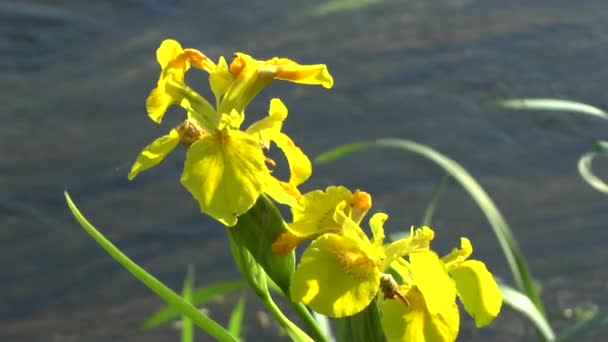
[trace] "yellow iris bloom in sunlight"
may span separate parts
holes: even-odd
[[[201,211],[213,217],[228,226],[235,225],[239,216],[251,208],[261,193],[267,193],[280,203],[296,206],[301,195],[296,187],[306,180],[312,172],[310,160],[281,129],[283,121],[287,118],[287,107],[278,99],[272,99],[268,116],[254,123],[244,131],[239,129],[245,117],[244,109],[259,91],[276,79],[287,80],[297,83],[319,85],[330,88],[334,83],[325,65],[301,65],[285,58],[275,58],[265,61],[258,61],[243,53],[237,53],[229,66],[222,56],[216,64],[198,50],[184,49],[175,40],[164,40],[157,52],[157,58],[162,70],[156,87],[151,92],[146,102],[148,114],[153,121],[160,123],[168,107],[172,105],[179,105],[187,111],[187,119],[180,127],[157,139],[145,148],[135,162],[128,177],[132,180],[138,173],[159,164],[180,142],[188,147],[181,182],[199,203]],[[263,152],[273,141],[284,153],[288,161],[291,174],[289,182],[281,182],[272,177]],[[185,84],[184,76],[191,66],[209,72],[210,87],[215,97],[215,107]]]
[[[400,290],[410,302],[408,306],[395,299],[386,299],[382,306],[382,324],[388,341],[455,341],[458,334],[460,318],[458,308],[454,297],[447,298],[444,292],[445,286],[438,286],[442,283],[452,284],[465,309],[475,319],[477,328],[489,325],[499,312],[502,304],[502,295],[493,277],[482,262],[475,260],[466,260],[473,250],[470,241],[461,237],[461,249],[455,249],[449,254],[441,259],[432,251],[422,251],[408,254],[409,263],[402,259],[396,261],[396,268],[407,274],[408,284],[400,285]],[[434,277],[429,275],[429,270],[436,270]]]
[[[325,191],[319,190],[315,190],[304,195],[300,201],[300,206],[291,208],[293,222],[287,225],[287,232],[283,233],[273,244],[273,251],[282,255],[286,255],[292,252],[298,244],[306,240],[312,240],[323,234],[332,232],[340,235],[342,230],[342,225],[334,220],[336,210],[343,210],[343,214],[358,225],[371,207],[371,196],[367,193],[357,190],[354,193],[342,186],[329,186]]]
[[[409,253],[427,249],[434,233],[427,227],[419,228],[409,237],[383,246],[384,234],[383,224],[387,218],[387,214],[379,213],[373,215],[369,222],[373,237],[371,241],[356,223],[344,214],[344,208],[340,208],[334,212],[334,221],[341,225],[340,233],[326,233],[316,238],[304,252],[296,269],[290,290],[291,300],[301,301],[319,313],[333,317],[342,317],[354,315],[366,308],[376,296],[379,290],[381,276],[391,262]]]

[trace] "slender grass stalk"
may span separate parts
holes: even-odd
[[[183,314],[189,317],[198,326],[219,342],[235,342],[239,341],[220,325],[204,314],[142,268],[130,259],[101,234],[80,212],[71,199],[66,190],[64,194],[68,205],[73,215],[80,224],[91,237],[118,262],[124,267],[136,278],[149,288],[158,296],[177,308]]]

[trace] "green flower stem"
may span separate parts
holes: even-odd
[[[190,318],[192,322],[205,331],[216,340],[224,342],[237,342],[239,341],[220,325],[215,322],[158,280],[130,259],[124,254],[108,240],[83,216],[72,201],[67,192],[64,192],[66,200],[71,211],[74,216],[80,224],[95,241],[134,276],[160,297],[179,310],[184,315]]]
[[[307,341],[314,342],[314,340],[307,335],[296,325],[287,318],[273,300],[271,296],[268,293],[266,296],[260,297],[262,301],[266,307],[271,313],[275,319],[285,330],[294,341]]]
[[[295,310],[299,317],[310,330],[314,337],[315,341],[322,342],[330,342],[326,335],[305,305],[300,302],[296,303],[289,300],[289,302],[293,309]]]

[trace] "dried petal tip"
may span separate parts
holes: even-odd
[[[176,129],[179,135],[180,143],[187,147],[188,147],[200,139],[208,133],[194,120],[189,118],[180,124]]]

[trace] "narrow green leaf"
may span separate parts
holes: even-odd
[[[499,282],[498,284],[503,296],[504,303],[513,309],[529,319],[529,321],[533,323],[536,328],[541,334],[546,341],[553,341],[555,338],[554,332],[542,313],[541,313],[527,296],[513,288],[503,283]]]
[[[593,173],[592,168],[592,162],[594,158],[599,156],[608,157],[608,141],[598,141],[593,150],[582,155],[578,163],[578,170],[581,176],[590,186],[599,191],[603,193],[608,194],[608,184],[601,179]]]
[[[605,119],[608,119],[608,113],[607,113],[600,109],[583,103],[565,100],[546,98],[524,98],[520,99],[511,99],[500,101],[499,105],[507,108],[519,110],[533,110],[556,111],[572,112],[590,115]]]
[[[597,330],[601,328],[606,328],[606,325],[608,325],[608,309],[601,309],[592,314],[591,316],[576,323],[572,326],[568,328],[559,335],[556,341],[563,342],[569,341],[573,341],[576,339],[580,340],[579,338],[583,335]]]
[[[228,327],[228,330],[233,336],[240,337],[241,329],[243,323],[245,304],[245,297],[246,296],[242,295],[237,303],[230,316]]]
[[[205,286],[194,290],[192,296],[191,304],[197,307],[199,307],[218,297],[229,293],[236,290],[241,289],[246,287],[246,283],[242,281],[232,281],[230,282],[220,282]],[[158,327],[176,318],[181,313],[175,306],[168,305],[163,308],[153,313],[141,326],[142,329],[149,329]]]
[[[194,278],[194,268],[192,264],[188,265],[188,266],[183,288],[182,293],[183,299],[192,304],[192,297]],[[194,329],[192,320],[185,315],[182,315],[181,324],[181,342],[194,342]]]
[[[430,226],[436,207],[448,181],[450,177],[448,173],[444,173],[439,181],[436,186],[432,194],[431,199],[424,212],[423,217],[421,221],[421,226]]]
[[[130,259],[101,234],[80,212],[75,205],[66,191],[64,194],[68,205],[75,218],[90,236],[117,261],[124,267],[136,278],[149,288],[161,298],[177,308],[182,313],[190,318],[194,323],[215,339],[222,342],[226,341],[235,342],[238,340],[221,326],[200,311],[154,277]]]
[[[458,163],[435,150],[429,147],[409,140],[392,138],[385,138],[373,141],[359,142],[340,146],[322,154],[316,158],[316,162],[321,163],[328,162],[360,150],[370,148],[395,148],[418,154],[440,166],[465,188],[478,205],[487,218],[500,245],[518,286],[532,301],[541,313],[544,313],[543,305],[524,256],[506,221],[490,197],[474,178]]]

